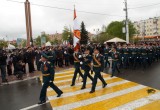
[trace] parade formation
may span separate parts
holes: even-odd
[[[13,63],[14,68],[15,67],[14,71],[14,75],[18,75],[22,78],[25,73],[26,68],[25,66],[27,62],[29,66],[29,71],[30,73],[34,72],[34,62],[36,62],[37,68],[37,69],[42,71],[43,81],[43,85],[40,96],[40,100],[39,104],[42,104],[46,102],[46,91],[48,87],[49,86],[53,88],[56,92],[58,96],[56,97],[60,97],[63,92],[53,83],[54,81],[55,67],[58,66],[62,68],[65,66],[68,66],[74,64],[75,71],[72,79],[71,86],[75,86],[76,85],[75,81],[81,77],[83,83],[81,88],[82,90],[86,88],[87,77],[88,78],[92,81],[91,85],[92,85],[90,93],[91,93],[95,92],[97,81],[99,78],[102,83],[102,88],[106,88],[107,84],[103,78],[102,71],[103,73],[105,69],[110,68],[112,69],[111,77],[116,76],[117,76],[124,73],[121,73],[121,69],[128,69],[133,70],[137,68],[137,67],[141,67],[142,69],[143,70],[151,66],[154,62],[158,62],[160,58],[160,48],[159,44],[149,44],[145,43],[141,44],[121,44],[117,43],[119,44],[113,44],[109,46],[108,44],[104,45],[92,45],[94,44],[80,46],[80,48],[72,48],[72,46],[68,47],[51,47],[35,48],[29,47],[26,49],[18,49],[13,52],[8,52],[8,53],[4,50],[2,50],[4,54],[1,54],[1,59],[6,59],[8,58],[7,66],[7,70],[11,69],[10,65]],[[4,77],[2,77],[3,83],[7,80],[4,73]],[[20,65],[18,69],[17,67],[17,63]],[[3,60],[0,61],[3,63]],[[93,78],[92,74],[94,74]]]
[[[160,88],[159,84],[160,58],[160,17],[156,16],[151,18],[148,15],[153,15],[155,10],[151,9],[152,5],[157,11],[160,7],[156,7],[160,3],[141,6],[137,5],[142,1],[133,2],[129,1],[129,6],[127,0],[123,2],[124,8],[125,16],[122,16],[120,4],[122,1],[112,1],[108,0],[96,1],[97,0],[89,1],[39,1],[27,0],[22,1],[14,0],[2,0],[0,6],[2,8],[0,25],[3,27],[0,31],[0,98],[1,96],[0,104],[2,110],[51,110],[49,109],[58,110],[160,110]],[[77,11],[81,19],[81,26],[78,22]],[[22,12],[18,11],[23,7],[24,9],[24,17],[22,17]],[[138,11],[142,8],[147,8],[147,15],[144,11]],[[150,19],[135,21],[144,17],[146,17]],[[13,11],[14,13],[9,16],[7,14]],[[23,18],[26,20],[24,24],[24,20],[18,21]],[[12,9],[14,8],[19,10],[7,10]],[[78,11],[75,10],[77,5]],[[41,32],[41,36],[37,34]],[[100,13],[101,10],[105,13]],[[63,30],[60,29],[64,26]],[[52,13],[49,9],[52,9]]]

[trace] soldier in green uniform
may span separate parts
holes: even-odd
[[[79,53],[79,49],[76,49],[74,55],[73,54],[74,58],[74,65],[75,69],[73,79],[72,77],[72,82],[71,86],[74,86],[75,84],[75,82],[78,72],[79,74],[82,78],[83,80],[83,75],[80,69],[80,60],[82,57],[83,56]]]
[[[93,59],[93,70],[95,73],[93,80],[92,87],[90,93],[94,93],[95,91],[96,86],[98,77],[102,82],[103,83],[102,87],[105,88],[107,84],[103,78],[101,74],[102,69],[101,66],[103,66],[103,61],[101,60],[103,60],[101,55],[99,54],[99,50],[97,49],[94,50]]]
[[[54,79],[54,76],[55,72],[52,64],[48,61],[49,57],[44,53],[42,53],[41,61],[42,61],[41,69],[43,78],[43,84],[40,94],[40,99],[39,97],[40,102],[37,104],[42,104],[46,102],[46,92],[49,85],[58,95],[56,96],[59,97],[64,93],[53,83]]]
[[[80,62],[80,64],[84,65],[82,67],[84,68],[82,68],[84,71],[84,75],[82,88],[80,89],[85,89],[86,87],[87,78],[88,76],[91,80],[92,81],[93,81],[93,77],[90,75],[89,71],[91,70],[91,66],[92,56],[90,55],[90,51],[89,50],[85,50],[85,54],[83,56],[83,61]]]

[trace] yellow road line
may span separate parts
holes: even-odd
[[[81,84],[80,86],[76,86],[62,89],[62,90],[64,93],[73,92],[79,90],[81,90],[79,89],[83,86]],[[115,79],[106,80],[106,81],[108,84],[121,81],[124,79],[118,78],[113,78]],[[48,91],[47,94],[47,96],[52,96],[57,94],[53,91]],[[86,88],[91,88],[92,85],[90,84],[86,84]],[[102,85],[102,83],[100,82],[98,82],[97,85],[98,86]]]
[[[92,98],[106,94],[112,93],[118,91],[128,88],[135,86],[139,85],[138,84],[131,82],[128,83],[122,84],[109,88],[105,88],[100,90],[98,90],[94,93],[92,94],[88,93],[84,93],[73,96],[62,98],[64,97],[55,100],[51,100],[50,103],[52,107],[63,106],[61,105],[68,104],[84,100]],[[81,110],[83,110],[82,108]]]
[[[127,94],[116,97],[109,99],[99,102],[95,103],[85,106],[74,109],[75,110],[108,110],[115,107],[125,104],[131,101],[136,100],[140,98],[145,97],[149,95],[147,92],[147,89],[149,89],[149,87],[147,87],[133,92],[131,92]]]
[[[154,102],[153,102],[147,105],[140,107],[134,110],[160,110],[160,101],[159,100]]]

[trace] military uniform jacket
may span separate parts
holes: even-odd
[[[110,52],[109,47],[107,50],[105,47],[104,52],[104,56],[107,60],[109,56],[109,50]]]
[[[113,62],[118,62],[120,59],[119,53],[117,52],[113,52],[112,54],[112,58]]]
[[[74,64],[75,68],[78,67],[80,67],[80,60],[79,55],[82,55],[79,53],[75,53],[73,54],[74,58]]]
[[[48,61],[47,61],[41,64],[41,70],[43,78],[43,82],[47,82],[55,80],[54,79],[54,75],[55,73],[53,65]]]
[[[104,67],[104,60],[102,55],[98,54],[99,55],[93,55],[93,71],[97,72],[102,71],[103,71]]]
[[[91,65],[92,57],[91,55],[87,55],[87,56],[83,58],[83,64],[82,69],[86,70],[90,70],[91,69]]]
[[[136,48],[131,48],[131,57],[133,58],[137,57],[138,51],[138,49]]]

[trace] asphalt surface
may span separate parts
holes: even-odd
[[[150,66],[149,66],[145,69],[141,68],[143,67],[138,66],[136,69],[132,69],[132,67],[131,67],[127,69],[120,69],[121,74],[115,75],[118,77],[134,82],[147,86],[157,89],[159,89],[160,91],[160,62],[155,62]],[[110,69],[106,69],[105,72],[110,74],[111,72],[111,67]]]
[[[37,79],[39,78],[35,79],[19,82],[14,84],[6,85],[0,87],[0,109],[3,110],[17,110],[30,106],[37,104],[39,100],[39,95],[41,88],[41,84],[39,79]],[[50,105],[48,102],[47,104],[36,107],[30,110],[52,110]]]
[[[24,81],[17,83],[8,85],[0,86],[0,109],[3,110],[17,110],[31,106],[37,104],[39,98],[39,94],[42,86],[40,81],[37,77],[36,79],[32,79],[30,80]],[[158,89],[160,89],[160,63],[155,62],[151,67],[147,67],[144,71],[141,66],[140,68],[139,66],[134,70],[130,68],[131,69],[119,69],[121,70],[121,74],[116,75],[121,78],[135,82],[141,84],[152,87]],[[51,107],[52,106],[48,103],[31,109],[29,110],[52,110]],[[111,73],[111,68],[104,71],[107,73]]]

